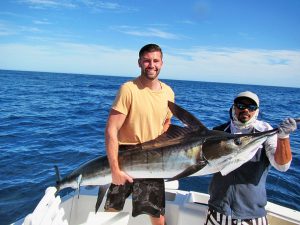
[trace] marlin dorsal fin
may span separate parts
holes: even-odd
[[[151,149],[156,148],[172,145],[180,143],[182,140],[186,135],[195,131],[202,130],[208,130],[197,118],[190,113],[174,103],[168,101],[168,105],[173,115],[182,122],[182,123],[187,126],[183,127],[172,124],[171,123],[167,131],[156,138],[156,139],[145,142],[140,144],[128,146],[125,147],[124,146],[119,149],[121,152],[124,148],[127,150],[147,150]]]
[[[193,132],[189,127],[183,127],[172,124],[170,124],[168,129],[167,131],[156,138],[152,140],[140,144],[132,145],[125,145],[127,146],[122,145],[119,147],[119,151],[129,150],[133,151],[134,150],[138,151],[143,150],[151,149],[155,147],[157,147],[156,148],[173,144],[180,143],[180,140],[187,134]]]
[[[170,124],[168,129],[165,133],[167,138],[176,138],[192,132],[192,130],[188,127],[182,127],[174,124]]]
[[[181,122],[192,130],[194,131],[196,130],[203,129],[207,130],[207,128],[194,116],[189,112],[172,102],[168,101],[168,106],[171,111],[175,117],[179,119]]]
[[[179,143],[182,138],[187,134],[192,132],[192,130],[191,129],[187,127],[183,127],[172,124],[170,124],[168,130],[164,133],[156,138],[156,139],[140,144],[141,149],[147,150],[145,149],[152,149],[153,147],[157,147],[156,148],[174,144]]]

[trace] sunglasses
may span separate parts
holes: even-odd
[[[239,110],[243,110],[247,109],[251,112],[252,112],[258,109],[258,106],[254,105],[255,104],[250,104],[236,103],[235,105]]]

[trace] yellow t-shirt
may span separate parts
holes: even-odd
[[[160,82],[162,88],[158,91],[153,91],[147,87],[143,86],[138,76],[135,80],[124,83],[120,88],[112,107],[115,110],[127,116],[124,123],[119,132],[119,144],[134,144],[141,143],[157,138],[163,131],[163,127],[166,120],[171,118],[172,114],[168,107],[168,101],[174,102],[174,92],[170,87],[162,82]]]

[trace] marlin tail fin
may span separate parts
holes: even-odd
[[[55,164],[54,169],[55,167],[56,177],[56,186],[57,192],[55,193],[58,193],[60,189],[60,185],[62,178],[61,178],[59,170],[57,166]]]

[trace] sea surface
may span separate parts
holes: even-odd
[[[0,70],[0,166],[1,170],[0,189],[0,224],[9,224],[31,213],[43,195],[46,188],[55,185],[55,176],[54,165],[58,166],[62,176],[67,174],[83,163],[105,153],[104,146],[104,130],[109,110],[118,89],[122,83],[133,78],[126,77],[82,75],[55,73],[29,72]],[[196,116],[209,128],[213,127],[227,121],[229,108],[235,95],[242,91],[249,90],[257,93],[261,101],[260,114],[259,118],[268,122],[275,127],[286,117],[300,117],[300,89],[294,88],[232,84],[171,80],[162,80],[171,86],[176,94],[176,102]],[[291,143],[293,151],[293,159],[290,169],[284,173],[279,172],[272,168],[268,177],[267,188],[268,200],[300,211],[300,129],[291,135]],[[180,180],[180,189],[207,192],[210,176],[187,178]]]

